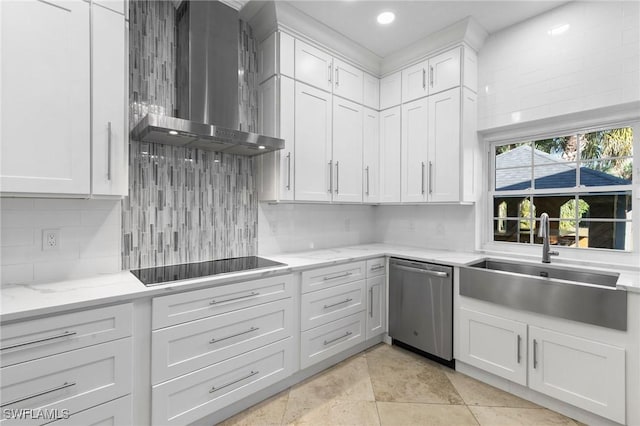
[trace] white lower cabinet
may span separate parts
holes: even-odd
[[[52,424],[56,426],[76,426],[80,425],[101,426],[124,426],[133,424],[132,409],[132,396],[128,395],[75,414],[65,419],[59,420]]]
[[[498,376],[526,386],[527,382],[527,361],[526,357],[527,333],[527,324],[467,309],[461,308],[459,312],[460,329],[459,350],[459,360],[482,369]]]
[[[529,363],[529,387],[535,390],[604,417],[625,424],[625,349],[529,325],[529,346],[531,353]]]
[[[381,334],[385,331],[385,315],[386,311],[385,294],[385,276],[383,275],[366,279],[367,287],[367,305],[366,328],[366,340]]]
[[[303,294],[301,298],[301,330],[306,330],[363,310],[365,289],[365,280],[362,280],[336,286],[330,288],[309,293]]]
[[[293,340],[288,338],[216,364],[203,368],[153,387],[152,392],[152,425],[181,425],[193,422],[273,384],[289,376],[293,371]]]
[[[461,307],[459,311],[459,347],[458,360],[532,389],[536,391],[603,417],[624,424],[625,420],[626,382],[625,349],[604,343]]]
[[[348,349],[356,344],[364,342],[365,338],[365,327],[366,321],[365,312],[362,311],[358,313],[303,332],[301,333],[300,348],[300,366],[303,369]]]

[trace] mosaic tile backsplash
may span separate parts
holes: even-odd
[[[253,160],[248,157],[223,154],[156,144],[143,143],[131,140],[129,151],[129,195],[122,202],[122,269],[131,269],[257,254],[257,231],[258,207]],[[175,9],[172,1],[135,0],[130,3],[130,116],[131,129],[148,112],[173,115],[176,97],[175,77],[176,59]],[[250,26],[240,20],[239,69],[243,70],[238,84],[240,109],[240,125],[243,130],[255,131],[257,127],[257,90],[256,43]]]

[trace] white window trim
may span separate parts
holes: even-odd
[[[497,145],[549,138],[560,135],[593,131],[607,128],[632,127],[634,134],[634,169],[632,185],[632,195],[633,251],[592,248],[588,249],[558,246],[552,247],[561,253],[553,262],[561,262],[578,263],[583,262],[625,266],[638,268],[638,255],[640,251],[640,101],[609,107],[524,123],[520,123],[495,129],[480,131],[479,135],[484,147],[485,157],[483,163],[484,178],[483,183],[484,189],[476,211],[476,223],[481,224],[477,250],[490,255],[504,255],[508,256],[519,255],[536,259],[540,257],[540,246],[535,244],[500,242],[493,241],[493,185],[495,166],[495,146]],[[533,194],[542,194],[546,191],[557,194],[558,190],[529,190]],[[518,195],[525,195],[526,191],[512,191]],[[628,190],[628,186],[615,187],[611,190],[622,188]],[[583,192],[582,188],[577,188],[574,192]],[[587,187],[584,192],[590,192]]]

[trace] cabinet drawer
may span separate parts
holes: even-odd
[[[1,332],[0,364],[5,367],[11,365],[112,340],[126,337],[131,335],[132,314],[132,304],[127,304],[101,308],[2,325]]]
[[[171,327],[152,332],[152,382],[158,383],[169,379],[224,360],[288,337],[292,335],[293,318],[292,300],[289,298],[273,302]]]
[[[366,283],[364,279],[350,283],[340,285],[310,293],[303,294],[301,298],[301,330],[304,331],[318,326],[356,313],[364,309],[364,299]]]
[[[300,361],[302,370],[320,361],[328,358],[364,341],[365,335],[365,310],[359,313],[312,329],[301,333],[301,350]]]
[[[293,293],[293,275],[280,276],[231,284],[217,287],[166,296],[157,297],[153,299],[152,328],[156,329],[203,318],[276,300],[291,297]]]
[[[75,426],[80,425],[103,426],[133,425],[132,408],[132,397],[129,395],[97,406],[73,415],[66,419],[59,420],[51,424],[57,426]]]
[[[368,278],[386,274],[386,261],[385,257],[380,257],[382,258],[370,259],[366,261],[366,277]]]
[[[130,393],[132,386],[132,346],[130,337],[112,342],[92,346],[40,359],[2,368],[0,372],[2,379],[2,409],[26,409],[69,410],[70,415]],[[43,419],[34,419],[30,422],[24,419],[15,420],[16,424],[25,425],[40,424]],[[7,420],[5,424],[11,424],[14,420]]]
[[[365,278],[365,262],[363,261],[316,269],[302,272],[302,283],[301,285],[302,293],[318,290],[349,282],[356,281]]]
[[[225,361],[177,378],[153,387],[152,394],[152,425],[181,425],[190,423],[246,397],[291,375],[293,363],[293,340],[289,338]]]

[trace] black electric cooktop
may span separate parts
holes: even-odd
[[[241,257],[201,262],[157,267],[134,270],[130,272],[135,276],[146,286],[150,286],[169,283],[169,282],[203,277],[234,272],[238,272],[256,269],[278,266],[286,266],[285,264],[255,256],[250,256],[246,257]]]

